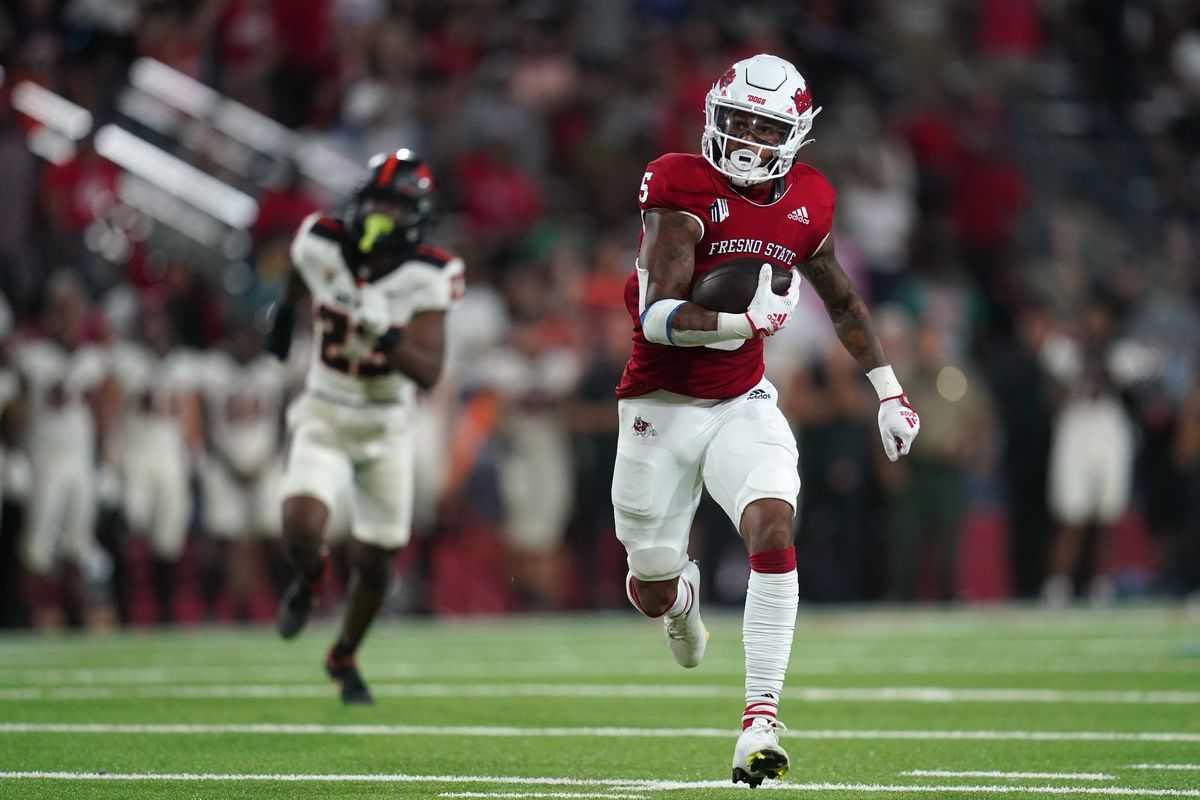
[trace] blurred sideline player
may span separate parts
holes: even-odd
[[[808,279],[822,300],[840,340],[867,373],[880,398],[879,425],[885,450],[891,461],[908,452],[920,424],[884,356],[867,309],[836,259],[832,237],[834,190],[814,168],[793,161],[817,115],[808,86],[792,64],[772,55],[760,55],[735,63],[707,93],[701,155],[668,154],[647,165],[638,196],[643,222],[637,267],[626,286],[626,303],[635,323],[632,354],[618,388],[620,429],[612,492],[617,535],[628,551],[628,598],[646,617],[664,617],[669,646],[678,664],[692,668],[701,661],[708,637],[698,610],[699,570],[687,555],[689,531],[704,487],[729,516],[749,549],[751,570],[742,627],[746,658],[746,705],[732,763],[733,781],[756,785],[787,772],[788,756],[778,743],[776,714],[791,647],[799,598],[792,528],[799,488],[795,438],[777,406],[777,390],[764,378],[763,339],[786,326],[798,300],[801,275]],[[719,263],[735,258],[753,258],[760,264],[758,288],[745,313],[718,313],[688,301],[693,280]],[[791,287],[784,297],[771,290],[771,264],[792,268]]]
[[[262,351],[261,331],[255,328],[251,316],[236,320],[229,328],[224,347],[207,353],[199,375],[207,441],[206,456],[202,478],[205,529],[217,543],[217,578],[207,588],[210,607],[222,583],[233,599],[235,618],[248,620],[252,615],[252,601],[259,560],[255,557],[260,541],[277,538],[281,527],[278,494],[281,471],[279,460],[282,411],[287,391],[287,376],[283,364]]]
[[[316,338],[305,390],[288,410],[289,441],[282,492],[283,545],[298,574],[281,601],[277,627],[284,638],[294,637],[307,622],[314,596],[329,568],[323,545],[328,523],[340,500],[349,497],[352,539],[349,547],[350,583],[342,626],[326,657],[326,671],[340,686],[343,703],[372,703],[372,698],[357,669],[355,653],[385,596],[396,552],[409,541],[413,509],[413,418],[417,387],[428,389],[437,381],[443,366],[445,314],[462,290],[463,263],[456,255],[423,243],[433,213],[434,185],[430,169],[408,149],[374,157],[346,221],[314,214],[304,221],[291,246],[293,269],[270,334],[270,351],[285,358],[296,304],[306,291],[312,300]]]
[[[48,283],[43,323],[44,338],[18,344],[14,352],[14,365],[20,385],[25,423],[21,444],[29,457],[33,478],[20,549],[21,559],[34,584],[32,594],[38,621],[48,621],[55,580],[68,626],[83,625],[82,559],[93,543],[93,526],[95,514],[94,481],[99,444],[112,441],[108,434],[116,415],[115,390],[107,375],[104,359],[98,348],[83,342],[88,300],[81,283],[69,273],[57,273]]]
[[[192,511],[191,480],[193,459],[201,453],[201,429],[195,377],[196,355],[176,346],[171,321],[161,309],[145,308],[139,324],[141,341],[120,341],[111,350],[112,374],[121,392],[122,408],[118,437],[122,508],[127,529],[146,538],[152,557],[152,580],[160,623],[173,622],[177,564],[182,555]],[[128,609],[127,597],[118,597],[118,609]],[[120,596],[128,591],[128,586],[118,585],[113,588]]]

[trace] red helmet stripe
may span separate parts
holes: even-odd
[[[376,185],[381,188],[386,187],[391,180],[399,164],[399,159],[394,156],[390,156],[383,166],[376,181]]]

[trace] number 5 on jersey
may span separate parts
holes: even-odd
[[[644,173],[639,192],[638,199],[640,203],[645,203],[648,198],[649,190],[648,184],[653,174],[650,170]]]

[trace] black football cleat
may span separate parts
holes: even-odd
[[[281,598],[277,615],[277,630],[284,639],[292,639],[305,627],[311,613],[313,601],[312,585],[299,574],[289,586]]]
[[[346,705],[374,705],[374,699],[358,671],[356,660],[353,656],[347,656],[341,657],[335,656],[331,648],[326,657],[325,664],[325,670],[332,680],[338,684],[342,702]]]

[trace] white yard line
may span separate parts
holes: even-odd
[[[1103,773],[1064,773],[1042,772],[1015,772],[972,770],[966,771],[936,770],[910,770],[898,773],[903,776],[922,777],[968,777],[1014,779],[1086,780],[1102,781],[1111,780],[1116,780],[1116,776]]]
[[[894,659],[856,658],[793,659],[788,671],[791,676],[811,675],[950,674],[1123,674],[1200,673],[1200,659],[1176,659],[1156,657],[1117,659],[1079,656],[1064,658],[955,658],[919,657]],[[114,684],[146,685],[190,681],[233,682],[243,680],[274,682],[307,679],[319,671],[319,662],[304,659],[275,664],[248,665],[195,663],[154,666],[106,667],[76,669],[20,668],[0,668],[0,683],[9,685]],[[364,665],[367,675],[376,679],[405,679],[488,678],[500,674],[515,678],[609,676],[676,676],[678,669],[669,658],[600,660],[486,659],[482,661],[430,663],[380,661],[372,654]],[[708,659],[703,667],[708,675],[740,675],[745,665],[738,659]]]
[[[858,688],[788,687],[788,698],[810,702],[1009,703],[1055,704],[1200,705],[1200,691],[1104,691],[1041,689],[970,689],[935,687],[892,687]],[[742,690],[732,686],[632,684],[482,684],[430,683],[398,684],[376,683],[371,687],[377,696],[400,697],[497,697],[696,699],[719,699],[742,696]],[[324,697],[332,692],[329,683],[301,684],[225,684],[126,686],[85,686],[69,685],[0,689],[0,701],[65,701],[131,698],[219,699],[278,699]]]
[[[247,723],[216,724],[7,723],[0,723],[0,734],[57,734],[220,735],[231,734],[260,735],[445,736],[502,738],[527,737],[572,737],[595,738],[646,737],[659,738],[733,738],[737,732],[727,728],[540,727],[277,724]],[[823,740],[1009,741],[1066,741],[1200,743],[1200,733],[1170,732],[1047,731],[857,730],[793,730],[786,732],[787,738]]]
[[[1127,769],[1152,770],[1183,771],[1200,771],[1200,764],[1168,764],[1147,763],[1141,764],[1128,765]]]
[[[194,774],[34,772],[0,772],[0,780],[22,779],[83,781],[310,782],[417,783],[435,783],[612,787],[614,791],[664,791],[709,788],[733,788],[727,781],[675,781],[640,779],[582,779],[447,775],[367,774]],[[786,792],[931,793],[1090,795],[1141,797],[1200,797],[1200,789],[1168,789],[1084,786],[944,785],[911,785],[768,782],[760,788]],[[441,796],[505,796],[492,794],[463,794]],[[596,796],[616,797],[615,793]]]

